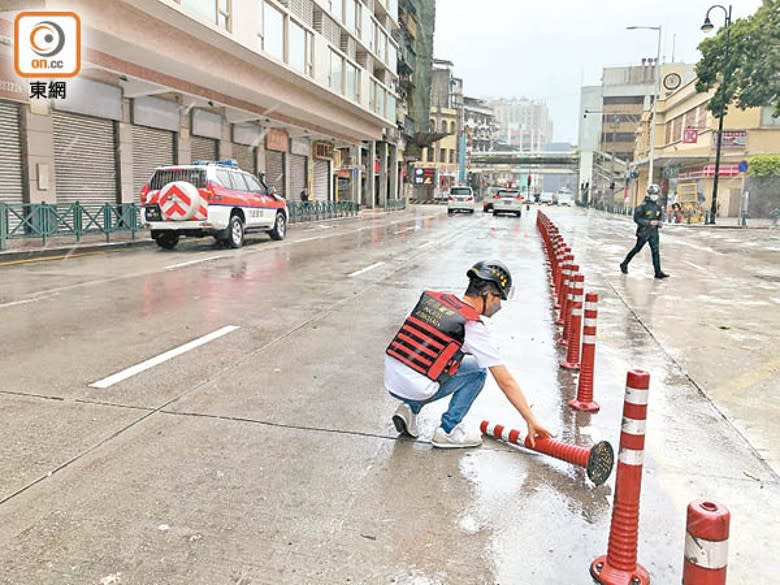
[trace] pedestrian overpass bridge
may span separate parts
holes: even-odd
[[[471,166],[473,170],[483,171],[514,171],[543,170],[545,174],[550,173],[577,173],[579,168],[579,152],[575,151],[557,152],[544,152],[493,151],[489,152],[471,152]]]

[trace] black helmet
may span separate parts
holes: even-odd
[[[503,300],[507,300],[511,293],[513,284],[511,274],[507,267],[500,261],[486,260],[488,261],[480,261],[475,264],[468,270],[466,274],[469,279],[475,279],[492,282],[497,286],[500,295]]]

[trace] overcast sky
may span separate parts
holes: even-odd
[[[695,63],[700,56],[696,46],[705,35],[699,30],[706,11],[714,2],[710,0],[483,0],[437,0],[434,55],[454,62],[456,76],[463,78],[466,95],[474,97],[525,97],[543,100],[548,104],[553,119],[555,140],[576,143],[578,118],[579,89],[581,85],[599,85],[602,67],[639,64],[643,57],[655,57],[657,41],[656,31],[627,31],[626,25],[663,26],[662,61],[672,60],[673,35],[676,35],[674,60]],[[737,0],[733,2],[733,18],[752,14],[761,4],[761,0]],[[723,12],[717,9],[712,12],[713,22],[717,28],[723,24]]]

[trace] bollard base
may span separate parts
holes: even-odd
[[[579,362],[573,362],[564,361],[560,362],[560,364],[561,369],[572,370],[579,370],[580,366]]]
[[[635,570],[630,572],[621,570],[611,566],[608,564],[606,555],[602,555],[593,561],[590,568],[590,573],[595,582],[601,585],[650,585],[650,576],[646,569],[637,563]]]
[[[611,474],[614,464],[614,451],[611,445],[606,441],[601,441],[591,448],[586,469],[589,479],[597,486],[601,485],[607,481]]]
[[[600,410],[600,406],[597,402],[593,401],[587,402],[580,401],[576,399],[571,399],[573,400],[568,401],[568,405],[573,409],[585,412],[597,412]]]

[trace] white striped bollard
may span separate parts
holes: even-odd
[[[612,514],[607,554],[596,558],[591,564],[590,573],[594,580],[602,585],[650,585],[650,576],[646,569],[637,562],[639,512],[646,422],[650,375],[646,372],[638,370],[628,371],[624,404],[617,469],[613,510]]]
[[[682,585],[726,585],[726,579],[728,555],[728,543],[730,528],[730,512],[726,507],[710,500],[699,499],[690,503],[687,509],[687,517],[683,574]]]
[[[598,314],[597,309],[598,295],[594,293],[588,293],[585,297],[584,317],[582,339],[581,362],[577,394],[576,398],[568,402],[569,406],[574,409],[587,412],[597,412],[600,408],[599,404],[594,401],[594,377],[597,319]]]

